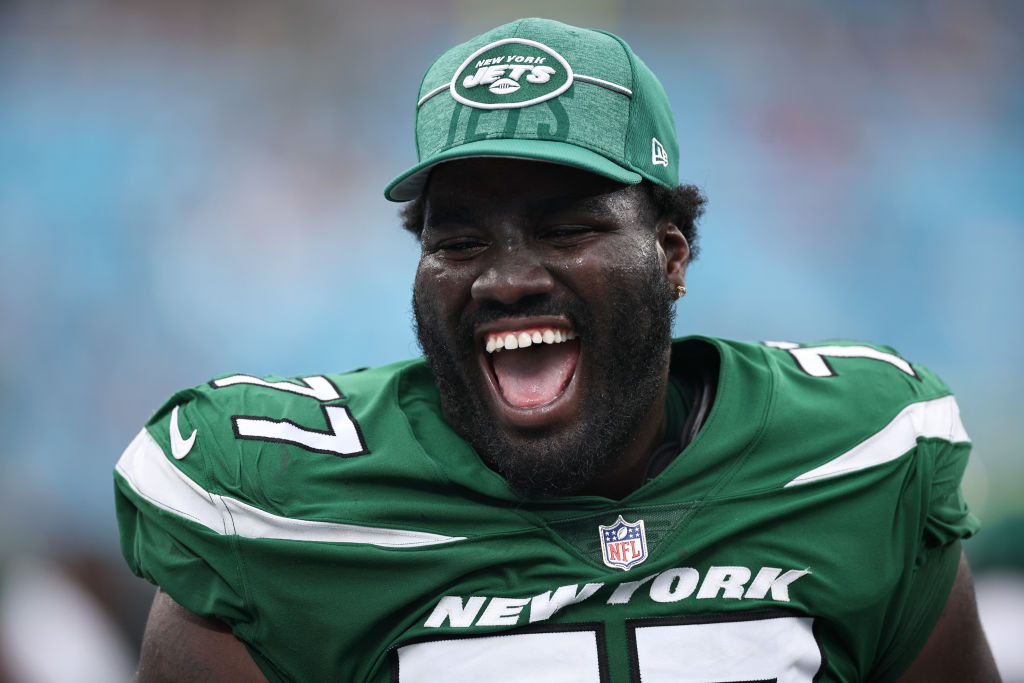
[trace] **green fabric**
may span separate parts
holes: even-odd
[[[416,144],[419,162],[393,180],[384,191],[387,198],[398,202],[413,199],[421,192],[431,167],[442,161],[469,156],[506,156],[569,164],[632,185],[644,178],[671,188],[678,184],[678,148],[672,111],[660,82],[624,41],[614,35],[543,19],[524,19],[499,27],[447,51],[430,66],[420,86],[416,119]],[[663,148],[668,160],[656,162],[651,149],[655,138]],[[491,92],[490,85],[510,84],[508,90]],[[546,69],[539,79],[531,69]],[[487,77],[487,69],[498,70]],[[544,82],[530,83],[531,77]]]
[[[692,392],[686,384],[676,377],[670,376],[666,392],[664,441],[671,441],[677,440],[682,431],[692,399]]]
[[[881,682],[896,680],[913,662],[923,647],[942,612],[957,575],[961,556],[961,543],[957,540],[946,545],[930,549],[926,560],[916,569],[908,601],[908,608],[904,613],[894,641],[881,658],[875,669],[875,676]]]
[[[708,680],[769,679],[796,665],[801,680],[837,681],[872,680],[878,665],[906,661],[925,640],[946,593],[920,588],[937,552],[978,529],[957,491],[967,452],[946,386],[926,369],[915,365],[913,376],[883,359],[828,357],[831,376],[812,376],[786,350],[709,338],[690,338],[674,343],[674,359],[712,348],[722,362],[715,403],[699,435],[660,474],[619,502],[591,495],[523,501],[444,422],[428,368],[418,359],[351,374],[226,385],[206,384],[178,393],[153,417],[119,462],[115,475],[122,548],[129,566],[190,610],[226,621],[273,681],[409,681],[426,666],[434,680],[506,680],[502,647],[521,648],[520,670],[545,670],[564,660],[581,672],[593,663],[611,681],[627,680],[636,668],[652,679],[681,670]],[[925,404],[945,410],[919,423],[940,424],[945,435],[918,438],[883,462],[796,486],[789,482],[892,430],[893,419]],[[620,515],[628,523],[645,522],[648,557],[626,571],[603,564],[598,526],[612,526]],[[253,438],[245,433],[254,424],[292,430],[289,438],[317,436],[315,449],[284,439]],[[196,433],[193,447],[180,459],[172,457],[172,422],[176,417],[179,442]],[[682,662],[673,660],[689,633],[702,644]],[[743,655],[714,657],[718,645]],[[341,533],[344,540],[325,540],[310,534]],[[559,655],[542,655],[552,643]]]

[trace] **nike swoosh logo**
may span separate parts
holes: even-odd
[[[170,430],[171,449],[172,455],[175,459],[180,460],[187,456],[193,447],[197,434],[197,429],[193,429],[191,435],[186,439],[182,437],[179,428],[178,418],[179,406],[175,406],[172,411],[170,421]]]

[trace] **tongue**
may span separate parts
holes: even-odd
[[[525,349],[503,350],[492,355],[493,370],[506,401],[517,407],[529,407],[546,403],[558,396],[570,380],[575,369],[579,353],[579,341],[570,341],[556,344],[536,344]]]

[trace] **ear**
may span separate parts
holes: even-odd
[[[681,230],[671,220],[663,219],[658,223],[656,231],[659,246],[665,257],[666,278],[673,287],[677,285],[685,285],[685,273],[690,257],[690,249],[687,241]]]

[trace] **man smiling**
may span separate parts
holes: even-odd
[[[436,169],[410,228],[420,233],[422,251],[413,300],[419,338],[438,384],[447,421],[523,496],[592,492],[618,498],[639,485],[644,462],[662,438],[675,285],[681,286],[689,253],[686,237],[674,223],[657,215],[652,201],[641,185],[623,185],[581,170],[512,159],[474,159],[450,162]],[[700,205],[695,190],[685,189],[693,213]]]
[[[286,379],[228,375],[173,396],[130,444],[115,469],[124,555],[135,572],[159,585],[145,637],[138,680],[400,681],[965,681],[998,680],[978,619],[960,541],[978,530],[958,491],[970,444],[949,390],[931,373],[886,348],[852,342],[747,344],[704,337],[671,340],[674,307],[683,294],[704,201],[695,187],[678,184],[678,149],[667,97],[649,69],[614,35],[532,18],[505,25],[445,52],[428,70],[417,97],[417,164],[387,186],[422,249],[412,299],[424,358],[355,373]]]

